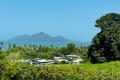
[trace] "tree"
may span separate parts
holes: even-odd
[[[16,46],[16,44],[13,44],[13,48],[17,47]]]
[[[1,41],[0,43],[1,47],[3,45],[3,41]]]
[[[0,41],[0,50],[2,50],[3,42],[4,41]]]
[[[60,52],[64,55],[75,54],[76,52],[76,48],[75,44],[71,43],[69,43],[68,42],[67,47],[62,47],[60,48]]]
[[[92,63],[101,63],[105,62],[112,61],[120,60],[120,14],[112,13],[110,13],[103,16],[99,18],[101,19],[96,20],[96,24],[95,26],[101,29],[100,33],[97,34],[93,39],[92,44],[89,49],[88,53],[88,57],[89,57]]]
[[[68,55],[69,54],[71,54],[76,52],[76,48],[75,44],[71,43],[70,42],[67,46]]]

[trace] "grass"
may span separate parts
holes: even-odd
[[[18,80],[120,80],[120,62],[118,61],[115,62],[112,62],[100,64],[89,64],[91,63],[84,64],[74,65],[66,64],[62,64],[46,65],[38,67],[25,64],[24,65],[19,63],[9,63],[5,66],[7,66],[7,70],[8,70],[7,74],[9,73],[10,80],[14,79],[14,76],[17,80],[17,76],[16,78],[17,74],[19,79],[20,77],[24,76],[25,77]],[[34,76],[34,77],[31,76],[35,75]]]
[[[94,79],[92,80],[96,79],[94,80],[120,80],[120,63],[118,60],[117,62],[113,62],[100,64],[88,64],[72,65],[68,65],[70,64],[64,65],[50,65],[45,67],[50,70],[48,70],[49,72],[53,71],[53,73],[56,72],[63,72],[65,77],[66,76],[72,75],[70,76],[73,78],[75,78],[75,80],[79,80],[83,79],[88,80]]]

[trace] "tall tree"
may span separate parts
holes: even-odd
[[[69,43],[68,45],[67,43],[67,48],[68,54],[75,53],[76,52],[76,48],[75,44],[71,43]]]
[[[0,50],[2,50],[3,45],[3,41],[0,41]]]
[[[97,34],[93,39],[92,44],[89,49],[88,53],[88,57],[90,58],[92,63],[101,63],[111,61],[120,60],[120,14],[114,13],[110,13],[105,15],[101,17],[99,18],[101,19],[96,20],[96,27],[100,28],[101,29],[100,33]]]
[[[1,40],[0,45],[3,46],[3,41],[2,42]]]

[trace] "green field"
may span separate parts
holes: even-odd
[[[64,64],[60,64],[39,66],[35,66],[26,64],[19,63],[15,63],[3,62],[4,61],[0,62],[0,76],[1,80],[120,80],[120,62],[113,62],[101,64],[88,64],[90,63],[76,65]]]

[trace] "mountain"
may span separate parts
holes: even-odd
[[[57,36],[53,38],[57,41],[69,41],[69,40],[65,38],[60,36]]]
[[[32,42],[65,42],[69,41],[69,40],[63,37],[59,36],[53,37],[43,32],[39,32],[41,33],[37,33],[30,36],[28,35],[23,35],[15,37],[7,41],[10,41],[8,42],[18,41],[27,42],[25,41]]]
[[[30,36],[32,41],[49,41],[47,42],[51,41],[54,41],[54,38],[51,36],[42,32],[34,34],[31,36]]]
[[[18,36],[13,38],[7,41],[26,41],[30,39],[29,35],[20,35],[22,36]]]

